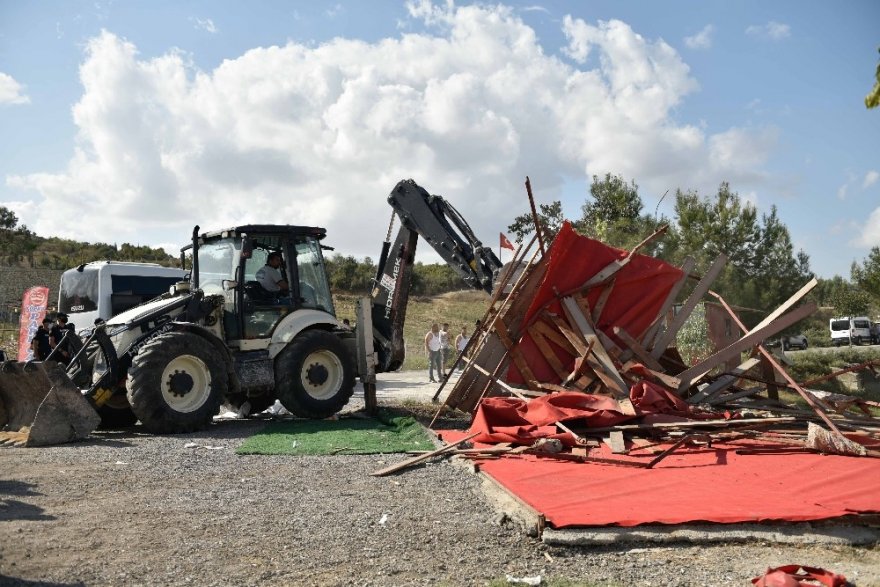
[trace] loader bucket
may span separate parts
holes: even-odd
[[[86,438],[100,423],[100,416],[69,378],[62,365],[56,362],[9,362],[0,363],[0,445],[27,446],[41,446],[64,443]]]

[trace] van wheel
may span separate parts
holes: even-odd
[[[185,433],[206,428],[218,412],[227,390],[227,376],[222,359],[210,342],[198,335],[186,332],[170,332],[159,336],[144,345],[134,358],[128,372],[127,395],[132,410],[147,430],[154,433]]]
[[[354,391],[354,367],[353,362],[344,344],[336,335],[320,330],[309,330],[298,335],[277,357],[275,364],[276,394],[282,405],[296,416],[317,419],[326,418],[336,413],[347,404]]]
[[[784,341],[782,347],[783,345],[783,350],[787,351],[790,350],[791,346],[789,342],[788,341]]]

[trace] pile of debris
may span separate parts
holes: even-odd
[[[437,414],[448,407],[474,414],[469,436],[474,442],[506,446],[508,450],[525,446],[569,460],[609,462],[650,468],[670,452],[684,449],[689,445],[743,439],[779,446],[788,451],[806,451],[858,456],[880,456],[880,422],[872,414],[874,402],[812,390],[797,382],[761,343],[815,312],[816,304],[802,300],[817,283],[815,278],[750,330],[725,300],[709,289],[727,261],[721,254],[701,277],[693,278],[694,260],[688,257],[679,268],[637,251],[664,232],[662,228],[631,251],[622,251],[577,234],[567,222],[545,254],[543,244],[526,260],[537,239],[518,249],[508,279],[496,292],[480,328],[459,358],[464,370]],[[686,365],[675,348],[676,335],[699,303],[710,295],[734,325],[732,339],[695,365]],[[615,455],[657,446],[650,460],[591,458],[589,448],[605,443]],[[809,409],[779,402],[780,386],[798,393]],[[696,282],[676,313],[673,309],[685,287]]]

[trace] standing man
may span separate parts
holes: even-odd
[[[433,323],[430,330],[426,334],[424,341],[426,353],[429,359],[429,381],[435,383],[438,381],[434,379],[434,370],[436,367],[438,378],[445,377],[443,363],[440,333],[439,327],[437,323]]]
[[[451,354],[451,350],[449,330],[449,324],[444,322],[442,328],[440,331],[440,340],[442,356],[442,360],[444,373],[448,365]]]
[[[31,341],[31,347],[33,351],[34,360],[43,361],[48,357],[52,350],[50,339],[50,329],[52,325],[52,320],[47,316],[43,318],[42,323],[38,328],[34,336]]]
[[[65,340],[62,345],[62,340],[66,332],[73,331],[73,325],[67,323],[68,317],[65,313],[61,312],[56,314],[56,323],[52,327],[50,331],[50,346],[56,350],[55,355],[53,358],[66,365],[69,363],[72,355],[70,351],[71,347],[70,340],[70,336],[75,336],[75,332],[68,336],[68,340]]]
[[[455,342],[455,347],[458,354],[461,355],[464,351],[468,343],[470,338],[467,334],[467,328],[463,326],[460,334],[456,337]],[[464,369],[465,362],[462,360],[459,365],[459,369],[462,370]]]

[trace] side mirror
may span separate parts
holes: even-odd
[[[251,259],[254,247],[253,242],[247,235],[243,236],[241,252],[241,258],[246,259]]]
[[[229,291],[234,289],[238,286],[238,282],[234,280],[222,280],[221,284],[224,291]]]

